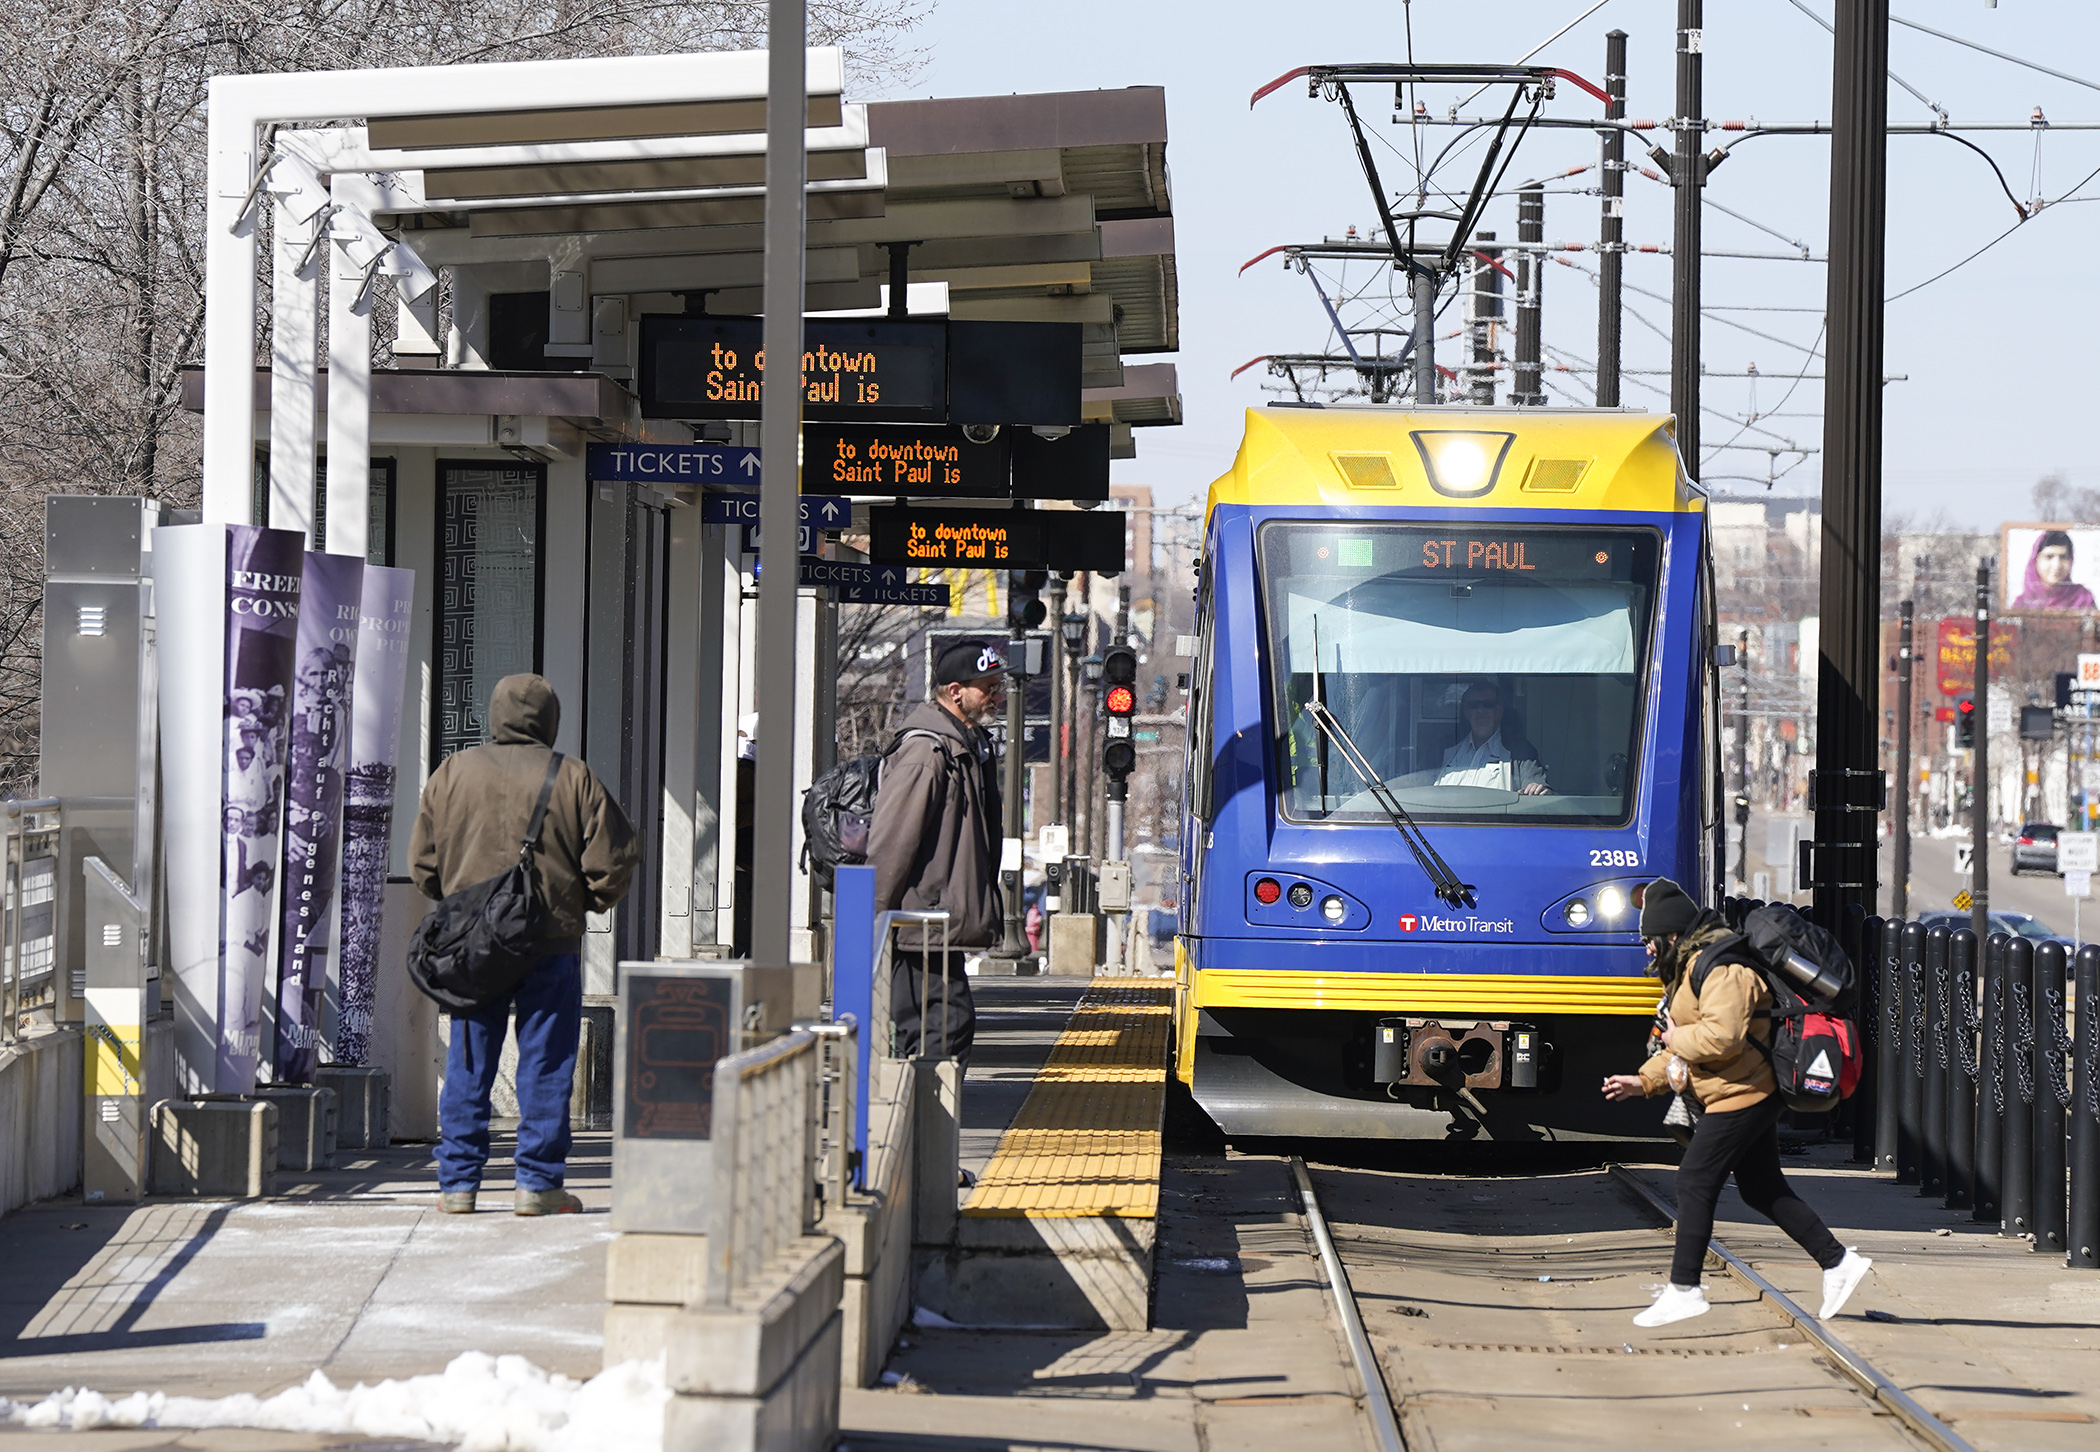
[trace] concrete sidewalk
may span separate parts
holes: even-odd
[[[550,1371],[585,1379],[599,1371],[609,1219],[609,1135],[578,1134],[567,1181],[588,1207],[582,1215],[524,1218],[511,1215],[511,1138],[496,1139],[478,1215],[449,1217],[436,1208],[435,1167],[427,1145],[345,1153],[333,1172],[280,1175],[278,1197],[264,1201],[153,1200],[136,1208],[85,1207],[76,1197],[38,1203],[0,1221],[0,1394],[31,1401],[67,1385],[115,1394],[144,1389],[211,1398],[244,1391],[266,1397],[320,1370],[339,1385],[439,1372],[460,1352],[515,1353]],[[248,1446],[323,1446],[289,1441]]]
[[[2069,1270],[2060,1255],[2045,1255],[1929,1198],[1849,1164],[1849,1146],[1820,1146],[1808,1153],[1783,1158],[1789,1179],[1843,1241],[1875,1260],[1874,1268],[1832,1330],[1978,1448],[2043,1452],[2100,1447],[2100,1272]],[[1748,1210],[1730,1187],[1719,1208],[1716,1236],[1812,1311],[1820,1293],[1815,1267],[1777,1228]],[[1640,1173],[1668,1193],[1673,1176],[1666,1169],[1644,1169]]]

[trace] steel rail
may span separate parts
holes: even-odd
[[[1737,1278],[1759,1293],[1832,1359],[1835,1365],[1898,1418],[1910,1431],[1941,1452],[1978,1452],[1972,1445],[1932,1414],[1810,1313],[1716,1239],[1709,1240],[1709,1248]],[[1620,1163],[1606,1166],[1611,1178],[1672,1224],[1677,1221],[1675,1204]]]
[[[1307,1220],[1311,1227],[1358,1379],[1364,1388],[1366,1407],[1382,1452],[1406,1452],[1406,1443],[1374,1352],[1364,1328],[1350,1284],[1314,1192],[1303,1157],[1293,1155],[1290,1160]]]

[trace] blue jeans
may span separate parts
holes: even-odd
[[[473,1013],[452,1015],[446,1070],[440,1101],[441,1140],[436,1154],[441,1191],[477,1190],[489,1155],[491,1095],[515,1005],[518,1048],[516,1083],[520,1114],[515,1157],[515,1185],[520,1191],[562,1188],[570,1142],[569,1107],[580,1033],[581,987],[579,954],[542,956],[507,999],[491,1003]]]

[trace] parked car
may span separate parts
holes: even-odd
[[[2029,822],[2022,825],[2012,847],[2012,873],[2016,876],[2027,870],[2038,870],[2053,874],[2057,872],[2057,839],[2060,829],[2055,823]]]
[[[2070,940],[2030,914],[2010,911],[1993,911],[1988,914],[1991,930],[2038,941],[2057,939]],[[1939,910],[1919,914],[1916,921],[1927,929],[1944,926],[1952,930],[1971,927],[1971,915],[1967,912]]]

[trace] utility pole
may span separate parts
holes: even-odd
[[[1519,252],[1515,348],[1512,403],[1518,406],[1543,406],[1545,402],[1541,379],[1541,350],[1540,315],[1544,253],[1532,247]],[[1543,243],[1543,185],[1534,181],[1519,190],[1517,208],[1519,243]]]
[[[763,275],[765,366],[762,387],[760,525],[773,567],[760,572],[756,629],[757,656],[767,665],[757,676],[757,706],[766,745],[757,753],[752,861],[752,959],[763,967],[786,967],[791,963],[794,863],[796,701],[798,684],[797,625],[800,453],[803,393],[801,375],[806,265],[806,13],[804,0],[769,0]]]
[[[1827,929],[1845,936],[1854,909],[1871,911],[1877,895],[1876,813],[1887,805],[1879,748],[1883,671],[1880,589],[1882,498],[1884,282],[1885,263],[1888,0],[1862,0],[1838,8],[1834,64],[1826,369],[1818,691],[1816,832],[1819,868],[1813,888],[1818,918]]]
[[[1433,270],[1419,264],[1413,264],[1416,268],[1411,281],[1415,320],[1413,350],[1414,372],[1414,403],[1417,408],[1433,407],[1437,400],[1434,336],[1437,277]]]
[[[1603,148],[1596,401],[1599,408],[1620,406],[1624,222],[1623,215],[1625,132],[1617,126],[1602,132]],[[1626,33],[1615,29],[1608,33],[1606,62],[1607,120],[1624,120],[1625,108]]]
[[[1738,785],[1734,805],[1738,839],[1737,860],[1738,877],[1746,897],[1749,889],[1749,874],[1747,870],[1747,831],[1751,805],[1749,767],[1750,705],[1750,682],[1747,629],[1739,629],[1737,635],[1737,661],[1741,671],[1739,685],[1736,736],[1736,773]]]
[[[1703,0],[1678,0],[1675,138],[1674,155],[1667,161],[1674,190],[1671,380],[1670,401],[1676,420],[1676,438],[1685,469],[1695,480],[1700,474],[1700,308],[1703,186],[1705,165],[1700,149],[1703,139]]]
[[[1495,400],[1496,325],[1502,315],[1502,274],[1499,249],[1492,247],[1496,233],[1484,231],[1476,234],[1477,247],[1472,258],[1469,327],[1472,370],[1469,398],[1474,405],[1492,406]]]
[[[1913,670],[1914,600],[1901,601],[1897,666],[1896,796],[1892,807],[1893,867],[1889,917],[1900,921],[1908,918],[1908,890],[1911,872],[1911,831],[1910,806]]]
[[[1988,888],[1988,855],[1990,828],[1989,742],[1990,564],[1987,559],[1976,566],[1974,692],[1975,714],[1982,719],[1975,721],[1972,775],[1972,853],[1971,926],[1980,945],[1989,937]]]

